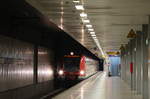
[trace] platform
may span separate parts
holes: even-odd
[[[105,72],[101,73],[102,72],[98,73],[92,77],[84,81],[69,89],[52,98],[53,99],[142,99],[140,95],[138,95],[134,92],[132,92],[128,85],[118,77],[107,77],[106,73]]]

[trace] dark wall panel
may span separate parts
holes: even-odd
[[[44,47],[39,47],[38,50],[38,82],[43,82],[51,80],[54,78],[53,76],[54,70],[53,72],[54,62],[54,52],[49,49],[43,48]]]
[[[33,46],[30,44],[16,40],[1,36],[0,37],[0,92],[5,91],[9,89],[11,89],[25,86],[33,83]]]

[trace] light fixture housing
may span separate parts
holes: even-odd
[[[73,0],[74,3],[80,3],[80,1],[78,0]]]
[[[76,9],[79,10],[84,10],[84,9],[83,5],[75,5]]]

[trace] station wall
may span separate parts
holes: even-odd
[[[34,55],[33,45],[24,42],[20,42],[16,40],[10,39],[5,37],[5,38],[1,36],[0,39],[0,91],[4,91],[15,88],[20,87],[27,86],[25,85],[33,84],[33,53]]]
[[[132,90],[136,92],[137,95],[140,94],[142,95],[143,99],[149,99],[150,97],[150,78],[150,67],[149,63],[150,55],[150,41],[149,34],[150,36],[149,25],[144,24],[146,25],[142,25],[142,31],[137,31],[136,34],[137,35],[136,38],[132,38],[125,47],[121,50],[121,75],[122,79],[130,85]]]
[[[36,99],[44,94],[53,90],[54,88],[53,84],[54,80],[54,75],[53,77],[54,69],[54,63],[55,55],[53,50],[47,48],[41,47],[37,47],[37,53],[35,52],[36,50],[34,49],[36,49],[34,45],[23,41],[18,40],[3,36],[0,36],[0,99]],[[35,61],[35,58],[39,59],[37,60],[39,61]],[[35,57],[35,54],[37,54],[37,57]],[[37,66],[37,69],[34,68]],[[37,78],[37,79],[34,78],[38,77]]]

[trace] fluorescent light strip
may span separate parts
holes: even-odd
[[[99,43],[97,45],[100,50],[102,54],[102,56],[106,56],[105,55]]]
[[[75,5],[76,9],[79,10],[84,10],[84,9],[83,5]]]
[[[91,35],[96,33],[94,32],[90,32]]]
[[[90,20],[86,19],[81,20],[84,22],[82,23],[90,23]]]
[[[92,28],[92,25],[88,24],[85,26],[88,28]]]
[[[90,32],[91,35],[95,42],[97,46],[101,52],[102,56],[106,57],[105,56],[105,55],[103,51],[97,38],[95,34],[95,32]]]
[[[105,55],[98,41],[96,36],[92,36],[92,37],[97,45],[99,49],[101,52],[102,56],[106,56]],[[75,6],[77,10],[84,10],[84,9],[83,5],[77,5]],[[86,19],[87,20],[82,20],[84,24],[85,23],[90,23],[90,20]],[[80,13],[81,18],[82,17],[86,17],[86,15],[84,14],[81,15]],[[87,29],[90,31],[94,31],[94,29]],[[90,34],[95,34],[95,32],[90,32]]]
[[[90,31],[94,31],[94,29],[87,29]]]
[[[82,13],[81,12],[80,17],[85,18],[87,17],[87,14],[86,13]]]
[[[105,55],[102,49],[98,40],[99,39],[94,39],[95,42],[97,46],[101,52],[102,56],[106,57],[105,56]]]
[[[72,1],[75,3],[79,3],[81,1],[76,0]]]

